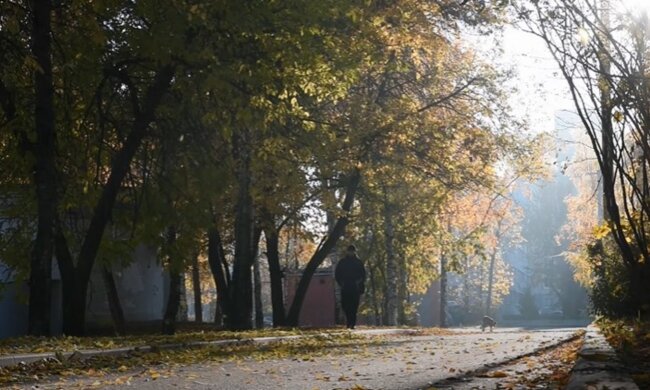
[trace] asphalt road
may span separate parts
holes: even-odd
[[[454,335],[442,336],[408,336],[392,338],[379,345],[340,349],[334,348],[327,354],[307,360],[291,359],[274,359],[262,361],[244,360],[223,363],[211,362],[174,367],[151,376],[151,370],[142,370],[104,378],[99,382],[86,378],[66,383],[65,387],[89,388],[182,389],[294,389],[298,390],[353,389],[426,389],[434,383],[452,377],[471,376],[472,371],[499,364],[570,339],[578,329],[573,328],[561,329],[527,330],[512,328],[483,333],[466,329]],[[39,389],[54,389],[61,385],[51,384],[40,384]]]

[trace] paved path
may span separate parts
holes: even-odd
[[[468,331],[459,334],[446,336],[405,336],[392,338],[381,344],[357,348],[333,349],[326,355],[313,358],[307,361],[295,359],[281,359],[261,361],[245,360],[237,362],[220,363],[214,362],[175,367],[160,374],[153,380],[150,371],[125,373],[102,378],[101,383],[95,382],[94,387],[153,389],[305,389],[417,389],[426,388],[438,381],[509,360],[561,342],[572,337],[578,329],[548,329],[537,331],[524,331],[516,329],[499,329],[492,333],[472,333]],[[93,379],[81,378],[74,383],[67,382],[64,387],[89,387],[93,385]],[[41,384],[38,388],[45,389],[59,388],[56,384]],[[112,381],[114,385],[106,385]]]

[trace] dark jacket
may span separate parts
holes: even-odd
[[[338,262],[335,272],[335,279],[342,289],[354,288],[358,293],[362,294],[365,289],[364,285],[366,274],[365,269],[361,260],[353,254],[348,254]]]

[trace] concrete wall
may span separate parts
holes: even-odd
[[[0,263],[0,339],[25,335],[28,328],[28,297],[29,293],[28,286],[26,282],[17,281],[11,276],[6,266]],[[51,333],[58,336],[62,331],[60,278],[58,274],[58,269],[53,269],[52,276],[51,297],[52,301],[51,314]],[[53,267],[57,266],[54,261]]]
[[[26,284],[20,283],[9,282],[2,285],[0,292],[0,338],[16,337],[25,334],[27,329],[28,317],[27,295],[28,293]]]
[[[124,314],[127,322],[145,322],[161,320],[166,303],[169,279],[162,266],[158,263],[155,251],[141,244],[134,251],[133,256],[135,260],[131,265],[124,269],[113,268],[113,272]],[[25,335],[27,331],[28,321],[28,290],[25,282],[17,282],[7,276],[6,267],[0,263],[0,339]],[[107,325],[112,324],[106,292],[99,266],[95,265],[89,287],[87,313],[86,320],[88,324]],[[53,265],[52,278],[52,309],[51,318],[53,335],[60,335],[62,331],[62,303],[61,282],[56,260]]]
[[[133,256],[135,261],[126,268],[122,269],[113,266],[113,274],[126,322],[148,322],[162,319],[167,297],[168,283],[168,278],[162,266],[158,263],[155,251],[143,245],[139,245],[134,251]],[[87,323],[108,324],[112,322],[105,287],[99,267],[95,267],[91,279],[91,286],[89,290],[87,313]]]

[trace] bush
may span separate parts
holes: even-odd
[[[615,244],[611,238],[603,238],[588,246],[586,255],[587,255],[593,269],[594,279],[590,293],[591,309],[594,314],[606,316],[612,318],[630,317],[636,315],[637,309],[630,286],[630,275],[622,260],[618,254]]]

